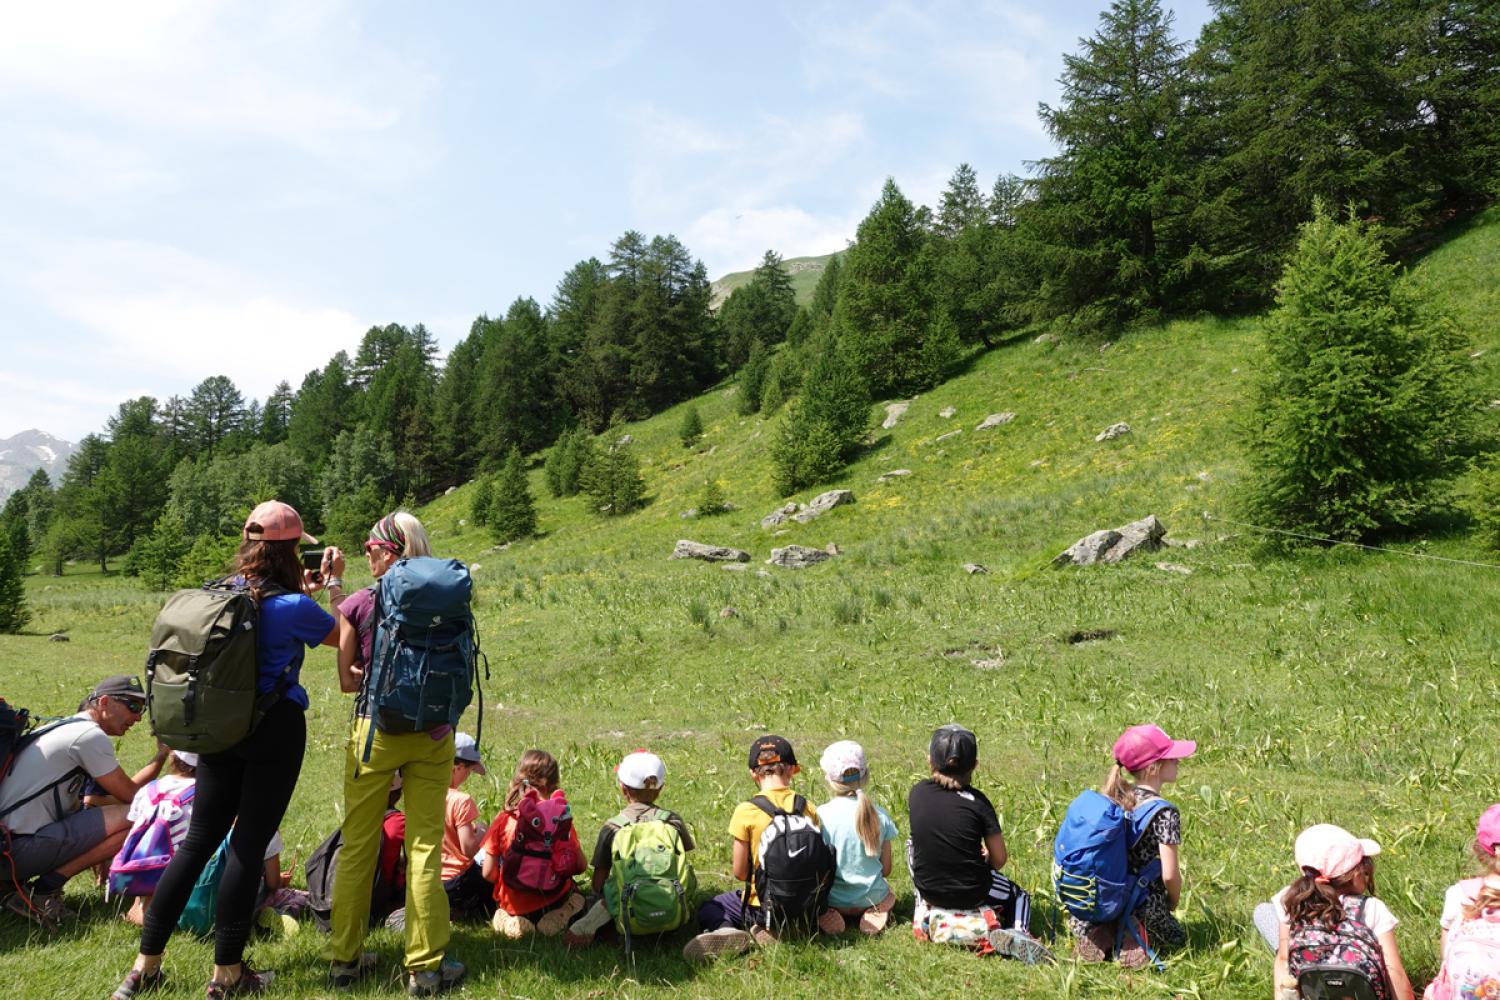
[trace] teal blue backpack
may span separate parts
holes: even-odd
[[[189,899],[178,921],[178,928],[200,935],[206,935],[213,930],[219,886],[226,862],[230,836],[226,836],[197,879]]]

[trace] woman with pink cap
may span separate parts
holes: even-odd
[[[1299,997],[1301,980],[1316,977],[1322,964],[1360,971],[1378,1000],[1414,1000],[1413,989],[1403,967],[1394,934],[1398,919],[1375,894],[1374,860],[1381,848],[1375,841],[1356,837],[1337,825],[1319,824],[1303,830],[1295,841],[1294,854],[1301,876],[1273,897],[1269,906],[1277,921],[1276,996]],[[1258,908],[1256,924],[1263,927],[1262,908]]]
[[[1160,794],[1163,786],[1178,779],[1178,761],[1195,753],[1195,741],[1173,739],[1155,724],[1142,724],[1127,729],[1113,744],[1114,762],[1100,791],[1129,814],[1158,799],[1150,816],[1128,849],[1127,863],[1130,874],[1138,875],[1159,859],[1162,875],[1150,883],[1146,899],[1135,908],[1133,918],[1145,932],[1146,943],[1157,953],[1183,946],[1187,935],[1174,914],[1180,900],[1183,884],[1178,854],[1182,840],[1180,811]],[[1105,961],[1118,938],[1113,924],[1091,924],[1070,914],[1068,918],[1078,954],[1083,961]],[[1130,933],[1124,935],[1117,960],[1126,967],[1141,967],[1149,958]]]
[[[114,1000],[128,1000],[163,983],[162,955],[199,876],[227,835],[229,846],[218,893],[214,926],[214,969],[206,991],[209,999],[264,992],[274,974],[252,970],[244,958],[267,848],[286,811],[301,770],[306,743],[308,696],[299,679],[306,650],[321,645],[337,646],[338,632],[334,619],[310,596],[327,584],[338,587],[345,561],[337,548],[325,548],[320,578],[303,569],[298,546],[319,543],[305,532],[299,513],[289,505],[272,499],[257,506],[246,520],[231,579],[248,587],[258,607],[257,650],[257,688],[265,714],[242,742],[224,751],[199,755],[194,806],[186,838],[174,854],[146,910],[139,954],[133,967],[112,995]]]

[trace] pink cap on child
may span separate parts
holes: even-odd
[[[1129,771],[1137,771],[1159,760],[1181,759],[1192,755],[1196,749],[1196,742],[1188,740],[1174,740],[1158,727],[1150,723],[1129,728],[1115,742],[1113,752],[1115,760]]]
[[[1500,802],[1490,806],[1482,815],[1478,822],[1476,833],[1476,842],[1485,853],[1491,856],[1495,856],[1500,845]]]
[[[1337,879],[1350,872],[1367,857],[1373,857],[1381,853],[1380,845],[1373,840],[1357,838],[1342,828],[1332,824],[1319,824],[1308,828],[1298,835],[1294,847],[1295,860],[1299,867],[1317,871],[1317,881],[1326,882]]]

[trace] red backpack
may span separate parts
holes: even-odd
[[[1343,916],[1336,927],[1311,922],[1292,926],[1289,938],[1289,971],[1296,979],[1303,1000],[1388,1000],[1391,994],[1380,946],[1373,931],[1365,921],[1369,897],[1361,895],[1342,896]]]
[[[576,853],[571,846],[572,816],[566,797],[560,788],[544,801],[536,790],[529,789],[516,807],[516,820],[509,845],[503,855],[500,878],[509,888],[549,895],[557,892],[576,869]]]

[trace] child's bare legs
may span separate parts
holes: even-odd
[[[136,896],[133,901],[131,907],[122,915],[122,919],[129,923],[139,927],[144,925],[145,904],[149,897]]]

